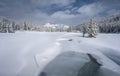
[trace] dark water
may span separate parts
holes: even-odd
[[[88,55],[86,54],[74,52],[66,52],[64,53],[63,53],[58,56],[52,61],[44,68],[43,72],[42,72],[37,76],[94,76],[97,72],[99,69],[101,65],[101,64],[98,63],[96,59],[89,54]]]

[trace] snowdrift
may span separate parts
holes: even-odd
[[[67,75],[68,76],[77,76],[80,69],[81,68],[87,63],[93,64],[87,55],[87,53],[92,54],[93,58],[97,59],[97,62],[101,63],[102,65],[98,71],[95,76],[120,76],[120,63],[119,65],[120,59],[119,61],[120,55],[120,47],[119,49],[120,41],[120,34],[100,34],[96,37],[98,38],[86,38],[80,37],[83,35],[79,33],[64,33],[66,32],[61,33],[55,32],[51,33],[47,32],[18,32],[17,33],[11,34],[5,33],[7,34],[0,33],[0,76],[36,76],[41,75],[40,73],[42,72],[42,75],[46,75],[46,71],[49,76],[53,74],[52,71],[55,71],[54,72],[54,74],[62,74],[63,76]],[[95,66],[95,63],[94,66],[90,66],[90,68]],[[86,70],[89,71],[91,70]],[[83,71],[82,74],[83,76]]]

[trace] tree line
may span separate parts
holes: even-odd
[[[114,15],[116,16],[112,16],[103,20],[99,21],[98,20],[99,30],[101,33],[120,33],[120,15]]]
[[[98,27],[99,28],[99,32],[102,33],[120,33],[120,15],[116,15],[103,19],[99,20],[95,20],[94,18],[94,20]],[[83,29],[87,29],[90,24],[90,22],[85,22],[87,23],[83,23],[79,25],[75,26],[75,30],[82,32],[83,32]],[[84,32],[85,32],[85,31],[84,30]]]
[[[6,18],[4,18],[0,20],[0,33],[14,33],[16,31],[32,31],[47,32],[81,32],[85,34],[88,30],[88,26],[90,25],[90,22],[83,23],[79,25],[75,26],[67,26],[67,27],[63,25],[60,25],[52,27],[38,26],[30,24],[29,24],[26,22],[25,22],[22,24],[18,24],[13,21],[10,20]],[[98,27],[100,33],[120,33],[120,13],[119,15],[115,15],[110,17],[99,20],[95,20],[94,18],[94,21]]]
[[[25,22],[22,24],[18,24],[13,21],[10,20],[6,18],[4,18],[0,20],[0,33],[15,33],[17,31],[33,31],[46,32],[72,32],[73,31],[73,27],[71,26],[67,26],[67,27],[63,25],[51,27],[47,26],[49,27],[41,26],[40,26],[29,24],[26,22]]]

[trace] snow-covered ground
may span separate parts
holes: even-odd
[[[100,70],[97,76],[108,76],[106,75],[115,76],[119,76],[120,70],[120,47],[119,49],[120,43],[120,34],[100,34],[96,37],[98,38],[83,38],[81,33],[58,33],[36,32],[18,32],[16,33],[8,34],[0,33],[0,76],[36,76],[41,72],[46,69],[49,64],[55,65],[55,63],[51,63],[54,61],[57,65],[58,62],[61,67],[62,62],[58,61],[57,62],[55,61],[56,59],[59,60],[59,58],[55,58],[61,54],[64,54],[64,52],[75,52],[80,53],[80,56],[76,54],[73,55],[75,55],[77,56],[70,56],[73,54],[67,55],[67,59],[65,63],[62,65],[66,66],[66,70],[71,70],[67,68],[76,69],[77,71],[79,65],[78,63],[82,64],[88,61],[90,61],[89,60],[85,54],[87,53],[91,53],[94,57],[98,59],[99,62],[103,65]],[[60,59],[61,61],[65,59],[66,59],[66,54],[65,56],[63,55]],[[71,59],[69,58],[74,57]],[[67,63],[70,62],[71,64]],[[82,63],[81,61],[82,59]],[[73,60],[73,64],[72,62]]]

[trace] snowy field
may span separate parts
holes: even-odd
[[[16,32],[18,33],[14,33],[8,34],[0,33],[0,76],[37,76],[41,73],[39,72],[45,71],[49,73],[48,71],[54,71],[58,68],[59,68],[61,72],[55,72],[59,74],[63,73],[65,74],[60,76],[70,76],[73,74],[69,73],[69,74],[66,72],[75,72],[79,70],[82,65],[89,61],[89,59],[86,54],[87,53],[89,53],[93,55],[102,65],[97,75],[95,76],[120,76],[120,34],[100,34],[96,37],[98,38],[83,38],[81,33],[60,33],[56,32],[52,33],[42,32]],[[52,68],[54,70],[49,70]],[[68,52],[67,56],[65,53],[67,53]],[[48,74],[48,76],[52,76],[50,75]],[[58,65],[59,63],[59,66],[55,66]],[[76,76],[75,73],[74,76]],[[60,54],[60,58],[59,56]]]

